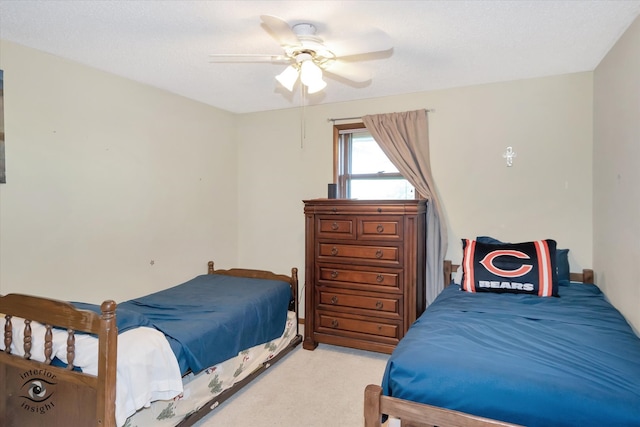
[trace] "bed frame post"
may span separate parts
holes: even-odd
[[[444,282],[444,287],[446,287],[451,283],[453,270],[452,269],[452,262],[449,260],[444,260],[443,264]]]
[[[298,291],[299,293],[298,285],[299,287],[298,280],[298,269],[294,267],[291,270],[291,284],[292,296],[294,300],[294,311],[296,315],[296,334],[299,334],[299,328],[300,318],[299,310]]]
[[[0,425],[8,425],[7,414],[7,404],[6,399],[2,397],[0,400]],[[7,368],[5,364],[0,364],[0,384],[7,384],[7,377],[6,370]]]
[[[381,418],[380,399],[382,392],[381,386],[370,384],[365,387],[364,404],[364,416],[365,420],[364,425],[366,427],[381,427]]]
[[[97,405],[96,412],[97,425],[107,427],[115,427],[116,376],[117,368],[117,329],[115,316],[116,304],[113,300],[109,300],[102,303],[101,308],[102,315],[100,321],[98,365]]]

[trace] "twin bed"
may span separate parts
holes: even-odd
[[[0,424],[9,427],[53,425],[116,426],[183,426],[192,425],[302,342],[298,332],[297,295],[297,269],[292,269],[290,276],[259,270],[242,269],[216,270],[210,261],[208,273],[177,286],[143,297],[117,304],[108,300],[100,306],[82,303],[72,303],[18,294],[0,295],[0,310],[3,320],[4,338],[0,345]]]
[[[534,280],[515,279],[513,272],[529,262],[530,253],[519,248],[487,246],[479,240],[465,242],[462,271],[452,283],[451,272],[458,268],[447,262],[445,266],[445,283],[450,283],[413,325],[390,357],[380,386],[372,384],[365,389],[365,427],[377,427],[389,417],[388,426],[527,426],[531,427],[564,426],[640,426],[640,341],[624,318],[607,300],[593,281],[593,271],[585,270],[580,274],[569,273],[566,255],[551,245],[536,254],[548,261],[547,267],[535,263],[534,277],[542,282],[544,274],[556,271],[555,284],[546,298]],[[484,270],[508,276],[500,279],[487,277]],[[535,284],[531,292],[517,292],[531,284]],[[508,259],[514,262],[511,266],[499,262]],[[476,285],[468,288],[470,279],[474,279]]]

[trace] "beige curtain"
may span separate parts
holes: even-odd
[[[447,248],[447,233],[446,226],[440,203],[438,199],[431,171],[429,149],[428,122],[426,109],[406,112],[363,116],[363,123],[381,148],[404,177],[415,187],[419,197],[427,199],[426,274],[426,302],[430,304],[443,289],[443,263]]]

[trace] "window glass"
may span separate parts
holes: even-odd
[[[365,199],[415,199],[415,190],[413,186],[404,179],[384,180],[374,179],[368,180],[351,180],[351,198]]]
[[[364,126],[364,124],[335,125],[334,156],[334,173],[337,181],[339,198],[362,199],[412,199],[416,197],[414,187],[402,176]]]
[[[398,173],[398,169],[395,167],[372,137],[368,132],[353,134],[352,139],[352,157],[351,172],[354,174],[366,174],[382,172],[393,172]]]

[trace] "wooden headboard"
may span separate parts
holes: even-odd
[[[595,277],[593,269],[583,269],[582,273],[570,273],[570,280],[578,282],[595,284]],[[456,264],[454,264],[449,260],[444,260],[444,268],[443,272],[444,276],[444,287],[448,286],[451,282],[453,277],[453,273],[457,271],[460,266]]]

